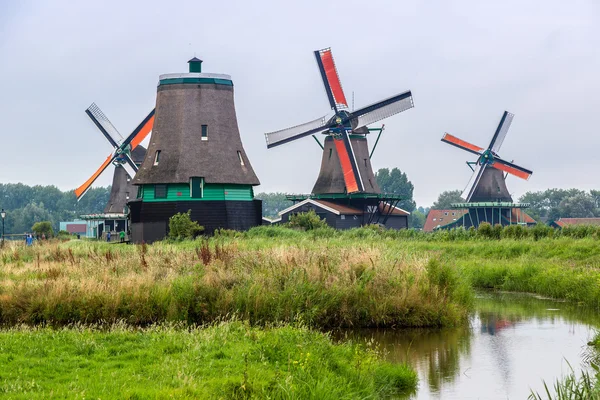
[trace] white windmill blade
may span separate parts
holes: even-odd
[[[87,115],[91,118],[94,123],[100,130],[114,147],[118,147],[118,142],[119,142],[125,139],[122,136],[98,106],[93,102],[92,105],[85,111]],[[120,140],[117,139],[117,136],[120,137]]]
[[[407,110],[413,108],[414,104],[411,91],[407,91],[362,108],[351,113],[350,117],[352,121],[352,126],[361,127],[366,126]]]
[[[267,145],[268,148],[294,140],[327,129],[326,125],[328,120],[325,115],[322,117],[309,122],[285,129],[265,134]]]
[[[514,117],[514,114],[505,111],[497,129],[490,145],[492,152],[497,154],[501,147],[509,129],[511,124]]]
[[[467,202],[469,202],[477,185],[487,166],[487,164],[482,165],[478,163],[468,183],[461,196]]]

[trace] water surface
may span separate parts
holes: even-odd
[[[417,369],[420,381],[418,392],[410,398],[419,399],[526,399],[531,389],[543,393],[543,379],[550,384],[571,370],[568,364],[577,372],[586,367],[584,360],[589,353],[587,344],[593,337],[600,320],[598,314],[569,303],[541,298],[533,295],[491,292],[477,295],[475,310],[468,327],[453,329],[431,330],[375,330],[348,333],[350,335],[374,340],[386,353],[386,357],[391,361],[407,361]]]

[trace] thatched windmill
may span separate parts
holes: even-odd
[[[138,188],[138,198],[130,203],[132,240],[136,242],[149,242],[163,238],[167,234],[169,218],[179,212],[191,211],[191,217],[206,229],[207,234],[219,228],[243,230],[260,224],[262,219],[261,201],[254,199],[253,187],[259,183],[242,145],[234,105],[234,87],[230,75],[202,73],[202,61],[194,57],[190,60],[188,73],[165,74],[160,76],[157,92],[155,121],[147,154],[133,182]]]

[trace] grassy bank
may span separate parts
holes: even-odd
[[[461,282],[455,269],[439,262],[427,253],[420,254],[400,252],[376,241],[317,240],[306,234],[300,238],[224,238],[176,244],[161,243],[150,246],[130,246],[76,241],[48,244],[26,248],[19,245],[1,250],[0,285],[0,322],[9,325],[19,323],[38,324],[42,323],[63,324],[78,322],[88,323],[124,321],[135,326],[174,320],[200,324],[233,315],[256,324],[301,321],[318,328],[345,327],[437,326],[460,324],[466,319],[472,298],[469,286]]]
[[[0,250],[0,323],[52,324],[111,322],[122,320],[137,325],[174,321],[201,324],[231,315],[256,323],[303,321],[311,326],[326,329],[336,327],[403,327],[456,325],[464,321],[471,307],[473,288],[489,288],[536,293],[551,297],[570,300],[596,309],[600,308],[600,241],[592,237],[555,236],[535,239],[532,235],[519,239],[497,239],[478,236],[444,240],[440,234],[437,240],[399,237],[411,234],[365,228],[342,232],[325,229],[305,232],[279,227],[260,227],[245,233],[226,232],[211,239],[174,243],[159,243],[149,246],[131,246],[79,241],[48,244],[26,248],[19,244]],[[461,235],[473,235],[473,231],[461,231]]]
[[[416,373],[408,366],[383,362],[375,350],[351,343],[333,344],[328,336],[299,327],[279,327],[253,328],[240,322],[225,322],[202,328],[178,328],[159,326],[136,330],[121,324],[107,329],[75,327],[56,330],[18,327],[0,332],[0,396],[15,399],[78,398],[207,398],[340,399],[378,398],[415,391],[417,382]]]

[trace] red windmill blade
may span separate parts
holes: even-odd
[[[155,109],[153,109],[148,115],[121,144],[117,143],[113,136],[114,134],[120,135],[112,123],[108,119],[94,102],[86,111],[86,113],[111,144],[114,149],[113,154],[109,155],[93,175],[74,191],[78,202],[95,181],[109,165],[119,157],[131,167],[137,173],[138,167],[131,158],[129,153],[139,145],[147,136],[151,131],[153,126]]]

